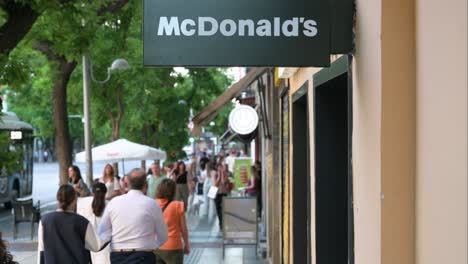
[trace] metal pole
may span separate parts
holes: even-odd
[[[85,146],[86,158],[86,171],[87,181],[88,185],[91,185],[93,181],[92,152],[91,149],[91,133],[90,110],[90,83],[91,85],[90,78],[90,63],[89,59],[85,56],[83,56],[83,95],[84,117],[84,129]]]

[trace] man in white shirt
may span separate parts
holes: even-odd
[[[230,173],[234,174],[235,161],[237,157],[237,151],[236,153],[233,149],[228,157],[226,157],[225,162],[228,165],[228,169]]]
[[[130,263],[155,264],[155,258],[153,251],[166,242],[167,238],[167,226],[165,222],[160,208],[153,199],[147,197],[144,193],[147,187],[146,176],[144,171],[140,169],[133,169],[129,175],[129,182],[131,190],[125,195],[116,197],[107,205],[98,229],[99,236],[104,241],[111,241],[111,264]]]

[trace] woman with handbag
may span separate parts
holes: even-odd
[[[225,164],[221,163],[217,165],[217,172],[214,178],[214,180],[213,185],[217,187],[218,189],[215,200],[215,205],[219,222],[219,227],[221,231],[223,228],[222,202],[224,196],[225,197],[229,194],[230,190],[230,184],[228,172],[226,170]]]

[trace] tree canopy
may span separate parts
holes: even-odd
[[[38,8],[33,3],[40,5],[40,1],[22,1],[31,6],[38,15],[27,35],[11,52],[0,54],[0,81],[9,91],[9,101],[11,108],[22,119],[33,124],[39,137],[55,143],[59,160],[63,156],[71,155],[71,148],[65,145],[75,142],[75,146],[82,144],[83,126],[79,117],[83,115],[82,72],[81,58],[84,53],[92,60],[92,70],[96,79],[102,80],[106,78],[108,66],[117,58],[125,58],[132,65],[129,70],[112,72],[110,80],[104,84],[91,82],[91,108],[93,144],[98,145],[120,137],[157,147],[176,154],[173,158],[181,158],[184,154],[181,149],[188,141],[190,112],[196,113],[224,91],[231,81],[226,75],[224,69],[214,68],[189,68],[187,74],[178,73],[172,68],[144,68],[142,64],[143,59],[142,22],[142,1],[109,0],[85,1],[53,1]],[[0,30],[10,18],[0,8]],[[226,122],[227,114],[222,113],[217,121],[221,124]],[[64,158],[61,167],[70,163],[71,159]],[[69,119],[70,115],[77,118]]]

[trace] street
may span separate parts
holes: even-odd
[[[184,259],[184,263],[221,263],[222,254],[221,237],[218,227],[215,211],[211,211],[208,217],[200,217],[197,215],[188,215],[188,226],[190,234],[192,249],[192,253]],[[8,242],[8,246],[16,261],[22,264],[31,264],[36,263],[37,251],[37,224],[33,232],[34,240],[30,239],[31,231],[31,226],[27,223],[20,223],[17,237],[14,241],[12,230],[12,218],[11,211],[6,209],[1,204],[0,211],[0,231],[2,234],[2,238]],[[42,214],[56,209],[55,195],[58,188],[58,163],[34,163],[33,199],[35,203],[40,200]],[[232,247],[226,249],[226,254],[225,263],[265,263],[255,258],[255,251],[253,247]],[[94,178],[99,178],[106,163],[95,162],[93,166],[93,172]],[[125,167],[127,172],[131,169],[140,166],[140,161],[130,161],[125,163]],[[81,171],[85,171],[85,164],[81,163],[77,163]],[[147,161],[147,166],[151,165],[151,161]],[[202,260],[210,259],[212,261],[206,262]]]
[[[33,182],[33,193],[32,197],[35,205],[39,201],[40,201],[42,213],[44,213],[55,209],[56,192],[58,188],[59,177],[58,174],[59,168],[58,163],[34,163]],[[12,233],[11,224],[12,218],[10,210],[5,210],[3,203],[0,207],[0,230],[4,239],[9,240],[12,238]],[[95,179],[101,177],[103,169],[107,163],[103,162],[93,162],[93,175]],[[131,169],[140,166],[140,161],[125,161],[125,169],[127,172]],[[86,167],[85,163],[75,163],[80,169],[85,180],[87,176],[83,174],[86,171]],[[29,229],[27,228],[20,228],[20,235],[22,235],[22,229]],[[151,161],[147,161],[147,166],[151,165]],[[122,169],[121,164],[119,162],[120,169]],[[27,232],[23,235],[28,236]]]
[[[34,163],[33,182],[33,195],[34,203],[40,201],[42,206],[45,206],[55,201],[55,197],[58,187],[59,177],[58,175],[59,167],[58,163]],[[105,162],[93,162],[93,178],[96,179],[101,177],[104,166],[108,163]],[[132,169],[140,166],[140,161],[125,161],[125,171],[127,172]],[[80,168],[83,178],[86,182],[86,163],[75,163]],[[3,216],[4,213],[4,209],[5,208],[1,207],[0,211]],[[122,163],[119,163],[119,169],[122,170]],[[151,163],[151,161],[147,161],[147,168]]]

